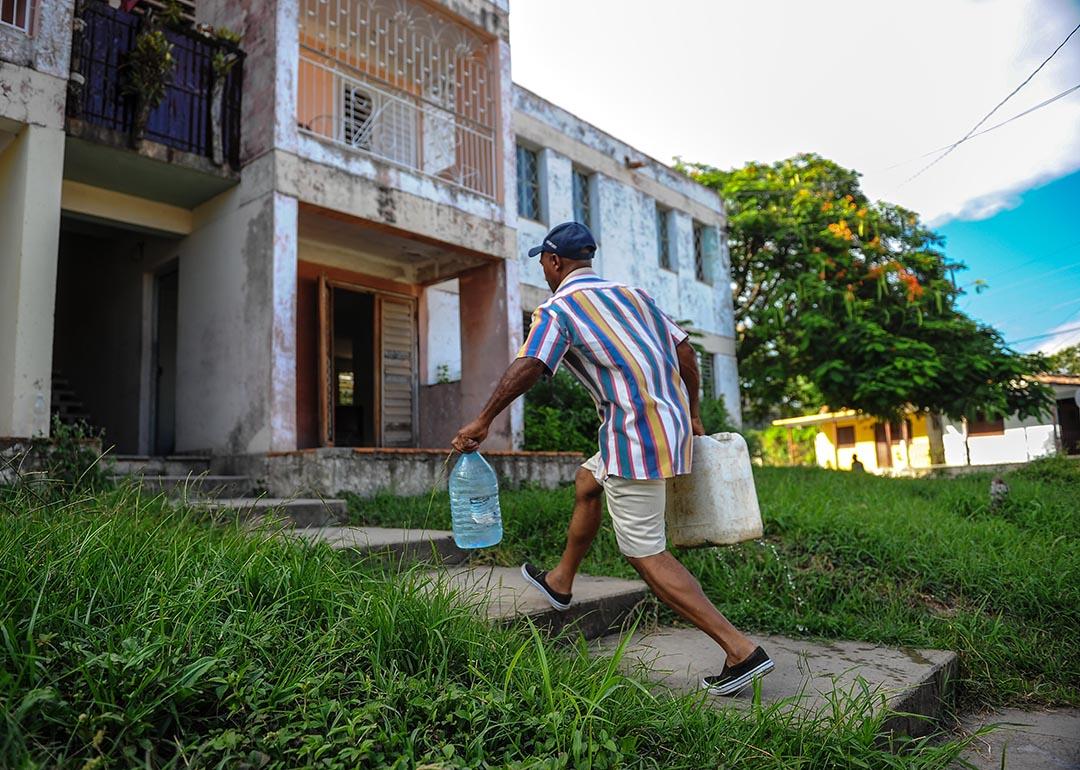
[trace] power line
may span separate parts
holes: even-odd
[[[1074,248],[1080,245],[1080,241],[1059,248],[1047,254],[1038,256],[1028,260],[1021,264],[998,272],[984,279],[976,279],[963,284],[959,287],[962,289],[976,284],[981,281],[989,282],[1010,274],[1036,262],[1041,261]]]
[[[1051,332],[1031,336],[1017,339],[1005,342],[1009,345],[1051,337],[1075,331],[1080,331],[1080,325],[1068,328],[1055,330]]]
[[[971,135],[968,139],[973,139],[993,131],[1029,114],[1049,105],[1058,100],[1080,89],[1080,83],[1042,102],[995,125]],[[943,146],[885,168],[884,171],[888,171],[929,156],[941,151],[949,149],[950,145]]]
[[[1002,106],[1026,85],[1058,52],[1080,28],[1079,23],[1054,50],[1031,74],[984,116],[962,137],[951,145],[940,155],[902,183],[901,187],[912,181],[946,157],[961,144],[966,141]]]

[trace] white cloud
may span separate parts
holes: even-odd
[[[1047,333],[1054,335],[1046,340],[1033,346],[1032,349],[1045,354],[1052,354],[1074,345],[1080,344],[1080,319],[1074,318],[1070,321],[1062,324],[1052,329]]]
[[[1017,192],[1080,168],[1080,92],[962,146],[917,179],[904,182],[930,159],[910,160],[961,137],[986,112],[1021,82],[1080,20],[1080,3],[1055,0],[912,0],[902,4],[841,0],[828,4],[763,0],[751,3],[680,0],[660,5],[642,0],[513,0],[510,7],[514,80],[666,162],[676,155],[726,168],[751,160],[772,161],[803,151],[815,151],[863,173],[867,194],[912,207],[929,220],[985,217],[1016,203]],[[991,126],[1080,82],[1080,32],[1041,72],[984,125]]]

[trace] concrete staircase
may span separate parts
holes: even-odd
[[[274,536],[324,543],[355,558],[379,558],[397,570],[420,564],[425,587],[451,589],[493,623],[508,624],[526,618],[546,633],[568,639],[586,638],[594,655],[612,656],[630,627],[653,602],[642,581],[580,575],[574,585],[574,600],[569,611],[557,612],[522,577],[518,568],[469,565],[469,553],[457,548],[449,531],[343,526],[346,505],[343,500],[277,499],[256,496],[247,477],[211,476],[209,457],[182,456],[161,458],[121,457],[112,459],[114,474],[137,477],[147,491],[183,497],[212,511],[237,515],[253,524],[272,523],[278,527]],[[884,733],[917,736],[929,732],[950,701],[957,663],[955,653],[935,650],[900,650],[853,642],[817,642],[774,636],[759,638],[778,666],[760,685],[764,705],[783,701],[783,708],[828,712],[830,700],[869,691],[875,694],[877,706],[908,713],[889,718]],[[621,663],[623,669],[641,671],[660,690],[676,694],[698,693],[704,705],[747,707],[753,701],[750,687],[733,698],[716,698],[700,692],[698,685],[702,676],[722,670],[724,652],[703,634],[689,627],[640,628],[628,642]]]

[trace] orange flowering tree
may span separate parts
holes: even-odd
[[[681,164],[681,170],[720,193],[726,203],[740,375],[747,412],[756,418],[809,412],[823,406],[854,408],[886,419],[909,407],[960,416],[981,412],[994,415],[1039,413],[1050,403],[1046,389],[1025,376],[1043,368],[1043,359],[1011,351],[996,330],[961,313],[956,304],[961,293],[949,276],[963,265],[946,260],[943,239],[923,224],[915,213],[893,204],[869,201],[860,188],[858,173],[816,155],[804,154],[769,165],[752,163],[728,172],[698,164]]]

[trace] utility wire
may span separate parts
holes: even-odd
[[[1068,328],[1055,330],[1051,332],[1031,336],[1012,340],[1005,343],[1009,345],[1051,337],[1075,331],[1080,331],[1080,325]]]
[[[1067,251],[1080,245],[1080,241],[1064,246],[1044,255],[1037,256],[1024,262],[1019,265],[1011,267],[985,278],[975,279],[961,285],[959,288],[963,289],[974,285],[982,281],[988,283],[1017,271],[1034,263]]]
[[[970,136],[968,140],[973,139],[993,131],[1042,108],[1080,89],[1080,83],[1032,107],[1005,120]],[[930,156],[940,151],[949,149],[952,145],[943,145],[943,146],[885,168],[885,172]]]
[[[974,125],[963,137],[952,144],[940,155],[903,182],[900,186],[902,187],[920,176],[947,156],[961,144],[969,139],[994,113],[1026,85],[1058,52],[1080,28],[1079,23],[1042,63],[1022,82]]]

